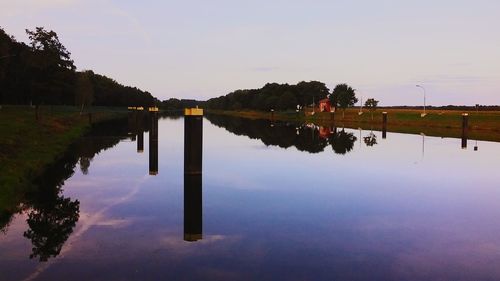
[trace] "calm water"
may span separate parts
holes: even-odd
[[[203,121],[203,177],[184,176],[184,119],[161,118],[158,123],[158,155],[151,150],[149,138],[151,125],[124,121],[101,125],[75,145],[64,159],[52,167],[37,183],[41,188],[28,194],[20,212],[11,216],[3,215],[0,236],[0,280],[500,280],[500,143],[469,141],[467,149],[462,149],[460,139],[391,133],[384,139],[381,132],[287,124],[212,116]]]

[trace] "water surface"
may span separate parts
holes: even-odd
[[[429,137],[422,135],[387,133],[385,138],[377,131],[317,127],[312,124],[300,124],[211,116],[203,122],[203,169],[201,178],[184,176],[184,118],[163,118],[158,121],[158,143],[150,143],[151,120],[117,122],[109,126],[96,127],[92,134],[80,140],[62,160],[54,165],[36,184],[41,187],[28,195],[21,212],[11,217],[0,233],[0,280],[500,280],[500,177],[499,172],[500,143],[469,141],[464,150],[460,139]],[[202,193],[190,192],[199,187]]]

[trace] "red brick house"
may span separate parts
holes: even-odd
[[[331,104],[329,99],[327,98],[319,101],[319,111],[322,112],[330,112],[331,110]]]

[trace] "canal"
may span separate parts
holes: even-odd
[[[500,280],[500,246],[500,143],[469,140],[463,145],[462,139],[444,138],[337,127],[320,127],[313,124],[296,124],[210,115],[203,118],[202,137],[192,133],[186,152],[185,128],[199,129],[196,123],[186,126],[184,117],[131,117],[96,125],[91,133],[74,144],[66,155],[35,182],[36,188],[30,191],[19,211],[2,220],[0,235],[0,280]],[[198,139],[203,154],[197,153]]]

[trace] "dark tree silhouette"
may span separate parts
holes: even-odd
[[[329,141],[331,145],[333,150],[336,154],[340,154],[343,155],[351,151],[352,150],[357,139],[354,135],[353,133],[347,133],[343,128],[340,132],[336,132],[331,136]]]
[[[72,201],[70,198],[65,198],[59,195],[55,200],[43,206],[38,207],[29,213],[27,221],[29,229],[23,233],[25,237],[31,240],[33,246],[30,258],[39,258],[40,261],[46,261],[51,257],[57,256],[60,252],[64,244],[73,230],[79,218],[79,200]]]
[[[368,98],[365,103],[365,107],[366,107],[370,110],[371,114],[371,120],[373,120],[373,113],[376,109],[378,105],[379,101],[374,99],[375,98]]]
[[[70,53],[61,42],[56,32],[47,30],[42,27],[36,27],[35,30],[26,30],[30,41],[29,45],[17,41],[0,28],[0,104],[42,104],[87,106],[91,103],[104,106],[154,106],[158,101],[149,93],[133,87],[124,86],[110,78],[89,71],[77,72]]]
[[[298,105],[309,105],[316,101],[316,102],[328,96],[329,90],[324,83],[316,81],[302,82],[295,85],[273,83],[269,83],[259,89],[241,90],[237,90],[224,96],[210,99],[202,104],[206,107],[214,109],[228,110],[241,109],[263,110],[267,111],[271,109],[280,110],[295,110]]]
[[[364,142],[367,146],[373,146],[377,144],[377,139],[376,135],[372,132],[370,132],[367,136],[363,138]]]
[[[247,136],[253,139],[259,139],[267,146],[278,146],[284,148],[295,147],[297,150],[312,153],[318,153],[323,151],[328,144],[328,140],[319,137],[319,133],[315,128],[304,126],[297,127],[293,124],[289,124],[285,122],[271,122],[268,120],[255,120],[237,117],[233,117],[217,115],[207,115],[206,118],[214,125],[221,127],[234,134]]]
[[[358,100],[356,97],[354,89],[346,84],[339,84],[333,89],[331,100],[337,102],[334,104],[338,104],[342,108],[343,112],[343,119],[344,117],[346,108],[354,105]]]

